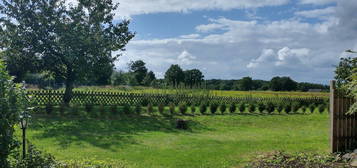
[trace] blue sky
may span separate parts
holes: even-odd
[[[184,69],[198,68],[204,72],[206,79],[237,79],[248,76],[258,79],[270,80],[273,76],[289,76],[298,81],[321,83],[327,84],[334,76],[334,67],[338,62],[340,57],[353,56],[343,52],[347,49],[357,49],[357,15],[355,11],[357,7],[357,1],[353,0],[156,0],[119,0],[120,5],[116,15],[117,19],[127,18],[131,20],[130,30],[137,32],[137,36],[127,45],[126,50],[116,64],[118,69],[126,70],[128,62],[139,59],[144,60],[150,70],[153,70],[158,77],[163,77],[166,70],[172,64],[178,64]]]

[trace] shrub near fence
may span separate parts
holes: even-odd
[[[236,104],[244,102],[271,102],[277,104],[284,102],[284,104],[290,104],[294,102],[298,102],[302,106],[307,106],[311,104],[319,105],[324,104],[325,105],[328,99],[324,98],[317,97],[305,98],[280,98],[282,97],[274,98],[236,97],[206,96],[179,95],[167,94],[151,94],[129,93],[107,92],[97,92],[77,91],[73,91],[73,97],[70,103],[72,104],[85,106],[86,105],[102,105],[106,106],[119,105],[124,105],[126,104],[133,105],[146,103],[150,103],[155,106],[160,104],[169,105],[171,102],[177,105],[181,102],[185,102],[188,104],[192,104],[211,103],[211,102],[228,105],[234,103]],[[49,104],[56,106],[63,104],[63,99],[64,91],[48,90],[37,90],[35,91],[29,91],[27,96],[31,96],[34,103],[38,106],[45,106]]]

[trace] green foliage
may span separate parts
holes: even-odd
[[[225,112],[227,108],[226,104],[222,103],[224,104],[221,104],[219,108],[221,113],[224,114],[224,112]]]
[[[278,103],[276,108],[279,113],[282,113],[285,108],[285,105],[281,102]]]
[[[114,105],[110,106],[111,115],[113,116],[117,116],[118,114],[118,106],[117,105]]]
[[[314,112],[316,108],[316,105],[314,104],[310,104],[309,107],[311,113],[315,113]]]
[[[207,103],[201,103],[199,107],[199,110],[201,114],[205,114],[207,110]]]
[[[214,102],[213,101],[210,105],[210,111],[213,115],[214,114],[216,113],[219,106],[218,103]]]
[[[165,106],[164,104],[160,103],[158,106],[158,110],[160,114],[164,114]]]
[[[13,82],[11,77],[7,73],[5,65],[0,58],[0,119],[0,165],[5,167],[9,167],[8,156],[13,153],[13,150],[17,148],[19,143],[14,135],[15,129],[15,125],[19,123],[20,119],[20,114],[26,118],[29,114],[29,103],[26,97],[26,92],[24,88],[20,85],[15,85]]]
[[[142,111],[142,107],[141,104],[137,103],[135,106],[135,109],[134,110],[137,115],[140,115]]]
[[[352,72],[352,73],[349,78],[352,81],[347,84],[347,88],[349,91],[350,95],[356,99],[357,99],[357,67],[354,67],[353,71]],[[357,103],[354,103],[350,108],[348,112],[350,114],[352,114],[357,112]],[[357,59],[354,60],[356,61],[355,64],[357,61]]]
[[[300,103],[295,101],[291,103],[291,106],[292,112],[295,112],[293,113],[297,112],[300,107]]]
[[[139,85],[143,85],[144,83],[144,78],[146,77],[148,69],[145,66],[146,63],[145,62],[141,60],[136,60],[138,61],[132,61],[129,65],[130,71],[133,73],[134,77]]]
[[[240,81],[239,79],[238,85],[239,86],[237,86],[239,90],[246,91],[252,90],[253,82],[252,78],[250,77],[246,77],[242,78]]]
[[[266,103],[266,110],[267,110],[269,114],[273,113],[275,109],[275,107],[274,103],[269,101],[269,102]]]
[[[122,109],[124,113],[124,114],[129,115],[131,114],[131,106],[128,104],[124,104],[123,107],[123,109]]]
[[[305,168],[345,168],[350,167],[347,161],[342,159],[340,156],[330,155],[325,155],[310,153],[304,153],[290,154],[285,152],[279,151],[277,152],[271,153],[264,155],[260,155],[256,158],[257,159],[249,164],[248,164],[246,168],[300,168],[304,167]]]
[[[349,58],[341,58],[339,64],[336,68],[335,73],[335,77],[337,84],[338,87],[340,87],[353,81],[353,72],[354,74],[356,67],[357,69],[357,59],[348,57]]]
[[[66,104],[70,103],[72,96],[72,92],[75,82],[92,80],[99,81],[100,84],[107,83],[113,69],[114,63],[120,55],[111,55],[115,51],[122,51],[128,42],[133,38],[135,34],[129,31],[129,21],[115,22],[113,13],[117,10],[117,5],[110,0],[96,1],[78,1],[78,5],[69,7],[62,1],[58,0],[51,1],[5,1],[8,3],[0,3],[0,12],[5,15],[0,21],[1,30],[3,31],[1,38],[4,50],[4,56],[12,69],[21,68],[17,77],[21,77],[24,72],[31,71],[49,72],[58,80],[65,83],[66,87],[66,93],[63,99]],[[25,33],[18,33],[24,30],[32,30]]]
[[[306,114],[307,110],[306,106],[302,106],[301,109],[304,114],[305,112]]]
[[[246,108],[246,104],[243,102],[241,102],[238,106],[238,108],[239,112],[243,113],[244,112]]]
[[[203,83],[204,77],[204,76],[200,70],[196,69],[191,69],[193,70],[188,70],[184,71],[184,80],[185,86],[186,86],[192,89],[192,88],[201,86],[202,81]]]
[[[185,80],[184,79],[185,76],[183,71],[179,65],[175,64],[176,65],[171,65],[169,69],[165,72],[165,79],[170,85],[174,87],[178,87],[180,83],[181,83]]]
[[[229,111],[230,113],[234,113],[235,112],[237,108],[236,104],[232,103],[229,107]]]
[[[196,112],[196,105],[195,104],[191,104],[190,108],[191,110],[191,112],[194,116]]]
[[[326,107],[325,105],[321,104],[318,106],[318,111],[319,113],[323,113],[325,111]]]
[[[180,102],[178,106],[179,110],[182,115],[186,115],[187,111],[187,106],[185,102]]]
[[[175,104],[171,102],[169,105],[169,110],[171,115],[174,115],[176,110],[175,109]]]
[[[266,108],[266,107],[264,103],[265,102],[259,102],[257,106],[258,111],[261,113],[263,113]]]
[[[18,154],[15,158],[17,159],[13,162],[15,163],[12,163],[14,168],[43,168],[60,167],[60,165],[51,154],[46,154],[37,149],[34,145],[30,144],[29,143],[28,150],[24,159],[21,158]]]
[[[271,79],[270,84],[270,89],[274,91],[292,91],[297,89],[297,82],[296,82],[289,77],[275,77]]]
[[[248,107],[248,111],[251,113],[254,113],[256,109],[256,106],[254,102],[251,102]]]
[[[285,112],[288,114],[292,113],[293,112],[292,109],[293,111],[291,103],[287,103],[284,108]]]
[[[153,106],[150,102],[147,106],[147,113],[151,115],[153,114],[154,108],[153,110]]]

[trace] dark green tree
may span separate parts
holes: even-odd
[[[146,64],[145,62],[141,60],[136,60],[138,61],[134,61],[129,64],[130,71],[134,76],[134,77],[139,85],[143,85],[144,78],[146,77],[148,70],[145,65]]]
[[[200,70],[196,69],[191,69],[193,70],[188,70],[184,71],[184,77],[185,75],[184,80],[185,86],[192,88],[195,86],[197,86],[195,87],[201,86],[202,83],[204,79],[204,76]]]
[[[289,77],[275,77],[271,79],[270,84],[270,89],[274,91],[290,91],[297,90],[297,82],[296,82]]]
[[[169,69],[166,71],[165,75],[165,79],[167,82],[169,84],[174,87],[177,87],[180,83],[184,82],[184,78],[185,76],[183,71],[179,65],[175,64],[176,65],[171,65]]]
[[[252,78],[250,77],[246,77],[242,78],[242,79],[238,81],[238,89],[243,91],[247,91],[252,90],[254,84]]]
[[[148,72],[143,81],[143,84],[146,86],[151,86],[154,80],[155,81],[156,80],[156,76],[155,76],[154,72],[150,71],[151,72]]]
[[[71,5],[67,7],[62,0],[1,0],[0,5],[0,12],[5,16],[0,21],[0,26],[1,46],[4,50],[6,61],[19,65],[32,62],[39,62],[40,66],[35,68],[39,71],[48,71],[58,78],[63,78],[66,87],[64,99],[64,103],[68,104],[72,98],[72,92],[75,83],[87,79],[94,72],[102,69],[102,65],[112,64],[120,55],[113,55],[113,51],[123,51],[127,43],[134,37],[134,33],[130,32],[128,27],[129,21],[125,20],[118,23],[113,23],[114,15],[113,11],[117,9],[118,5],[113,3],[112,0],[78,0],[78,5]]]

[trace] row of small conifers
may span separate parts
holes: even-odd
[[[51,114],[55,113],[61,115],[83,115],[96,117],[105,116],[128,115],[136,114],[137,115],[145,114],[152,115],[161,115],[165,116],[170,115],[198,115],[221,114],[291,114],[298,113],[302,114],[321,113],[328,111],[328,101],[322,101],[310,103],[295,101],[286,102],[282,101],[243,101],[241,102],[228,104],[215,102],[203,102],[196,104],[181,102],[177,104],[172,103],[166,104],[155,104],[149,103],[145,105],[140,104],[132,105],[127,104],[106,106],[101,105],[97,106],[89,104],[83,106],[79,105],[72,105],[68,107],[64,105],[58,106],[46,105],[45,108],[37,108],[44,113]]]

